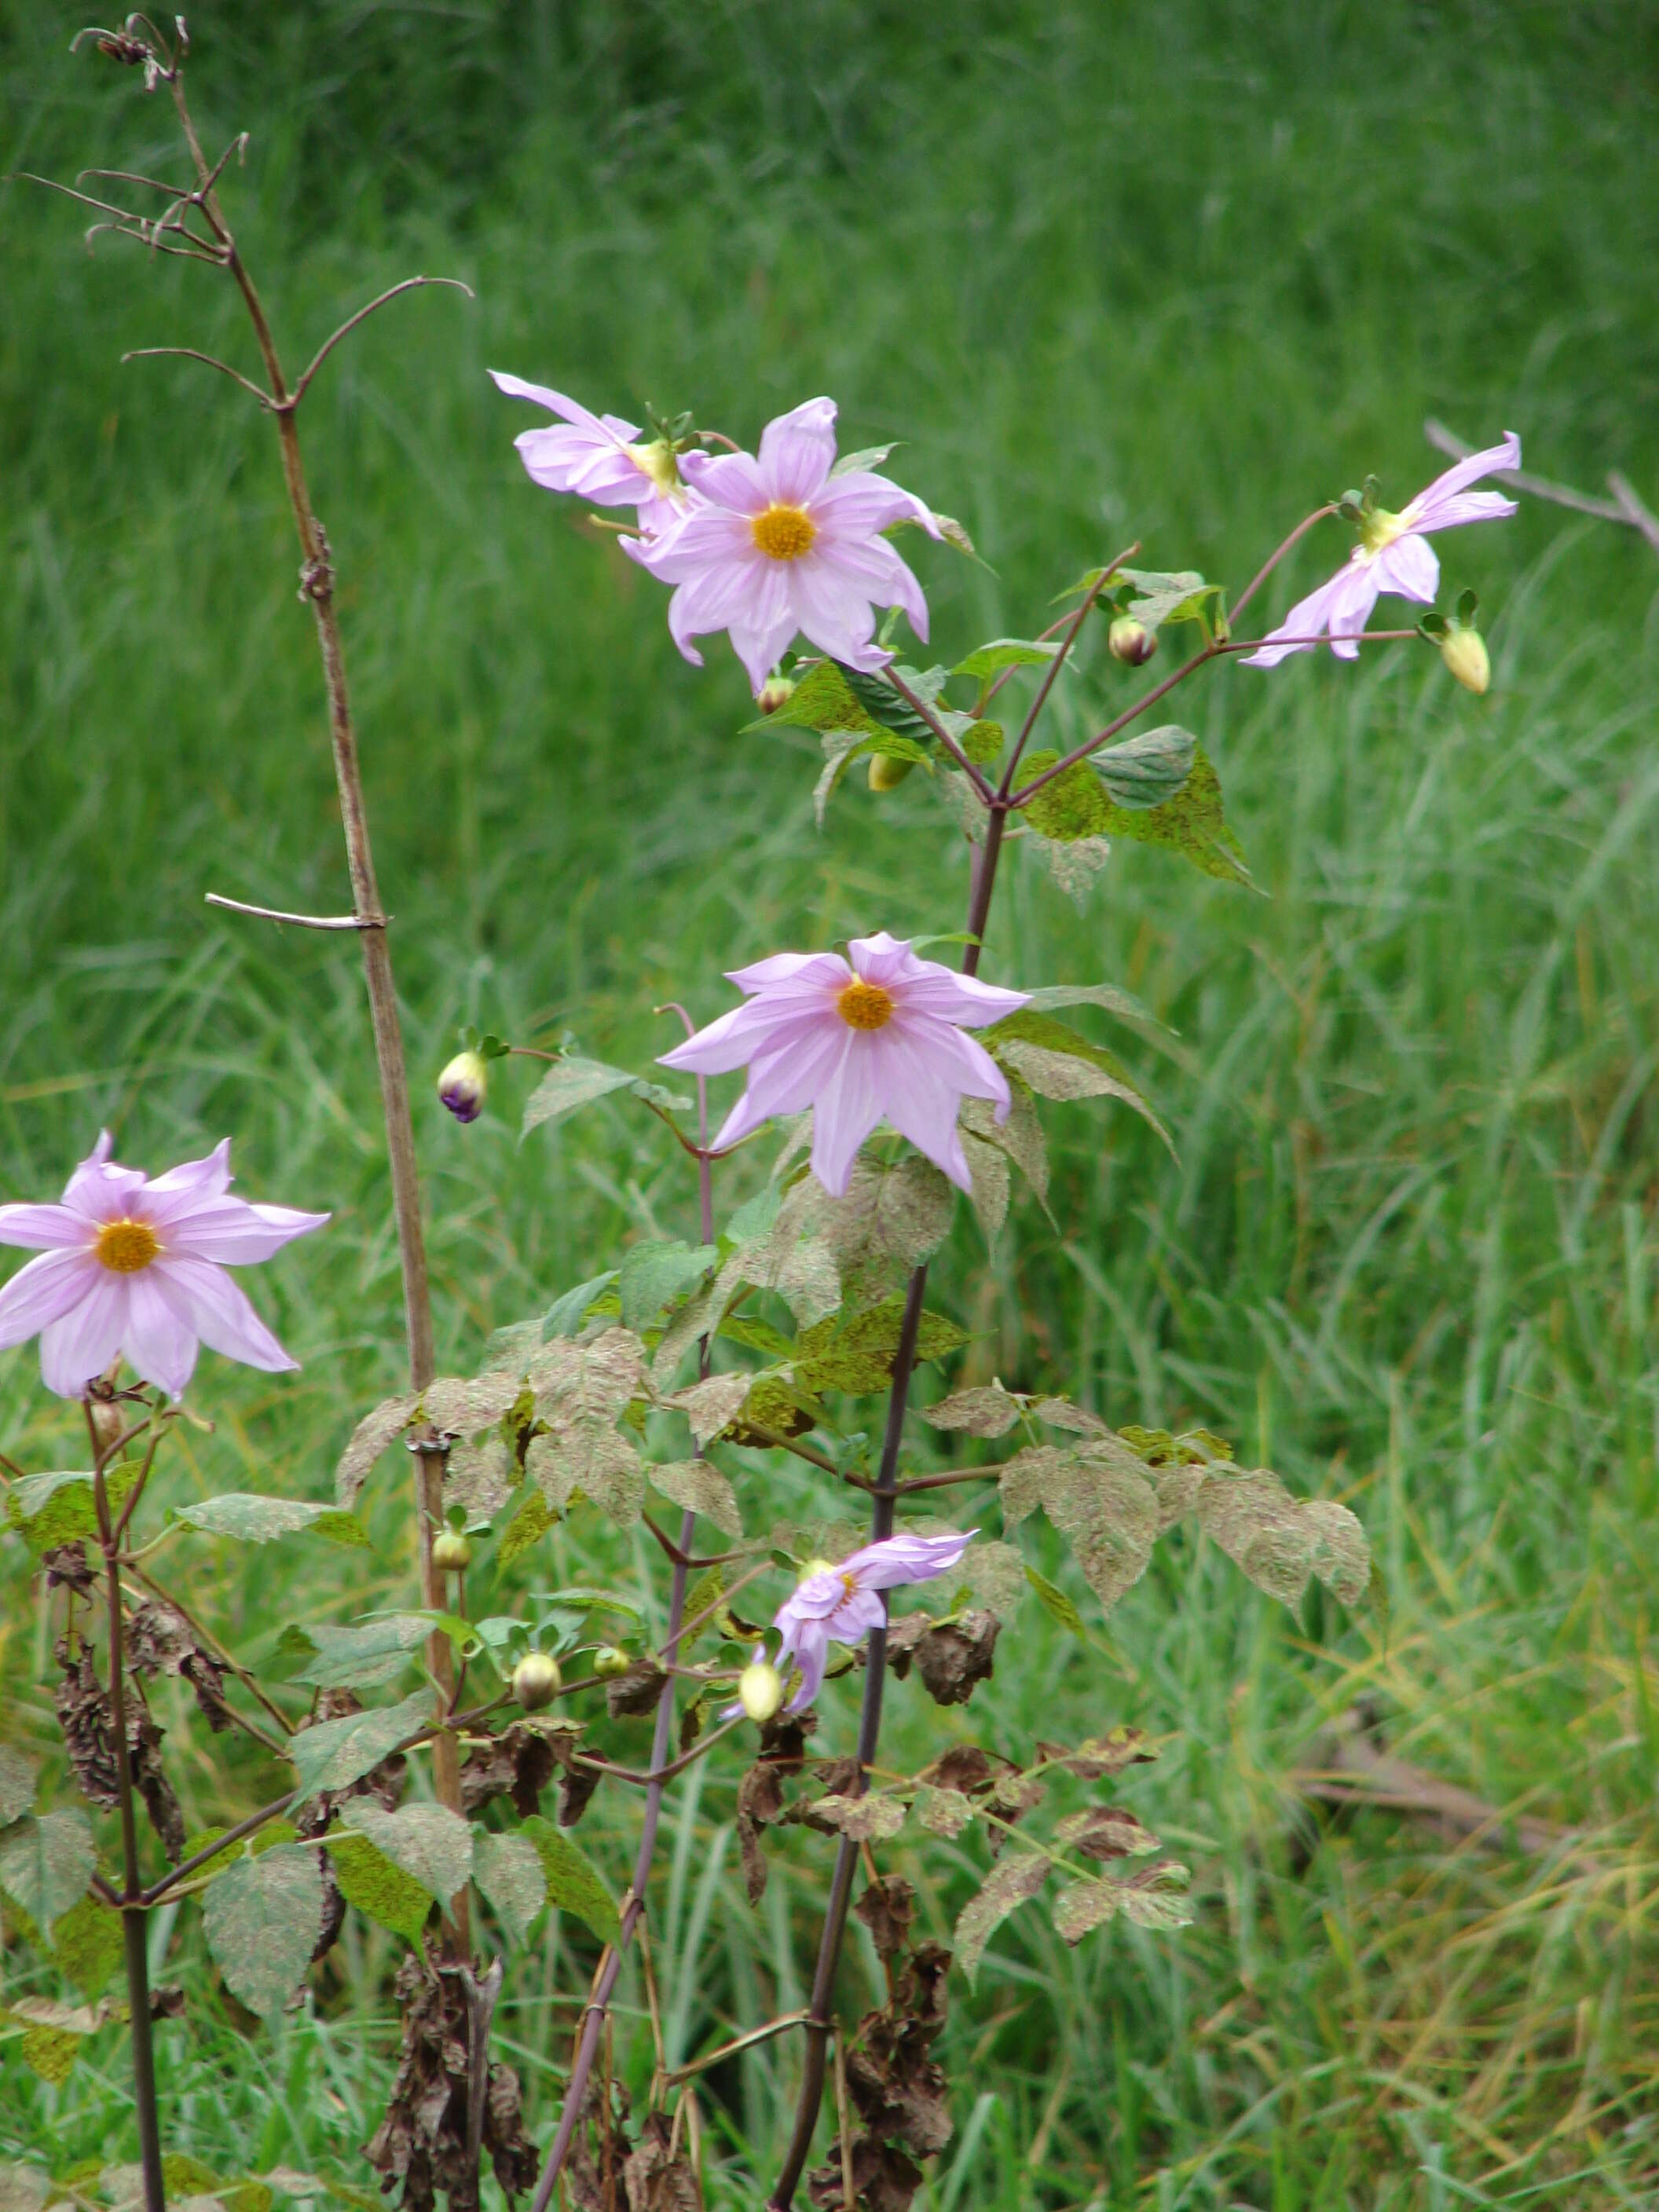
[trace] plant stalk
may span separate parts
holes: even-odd
[[[222,210],[207,160],[188,110],[180,70],[174,69],[169,88],[200,182],[204,212],[223,246],[227,266],[242,295],[264,363],[279,440],[285,483],[302,556],[301,592],[313,612],[327,696],[330,732],[357,933],[361,940],[381,1095],[401,1268],[410,1387],[421,1390],[436,1373],[431,1303],[405,1060],[385,916],[374,869],[336,600],[336,574],[328,539],[313,505],[297,430],[297,392],[288,386],[267,314]],[[419,1448],[414,1454],[416,1517],[422,1604],[431,1611],[445,1607],[443,1578],[432,1562],[432,1543],[442,1520],[443,1452]],[[459,1814],[463,1811],[459,1746],[453,1730],[441,1730],[433,1743],[434,1786],[440,1803]],[[435,1629],[426,1646],[425,1660],[438,1688],[441,1714],[456,1702],[453,1658],[448,1638]],[[454,1954],[465,1960],[470,1949],[467,1894],[464,1889],[450,1903]]]
[[[123,1618],[117,1540],[113,1533],[103,1473],[94,1473],[94,1499],[104,1558],[108,1627],[110,1708],[114,1737],[124,1871],[121,1911],[132,2051],[135,2101],[139,2125],[141,2162],[146,2212],[167,2212],[148,1976],[147,1921],[139,1858],[133,1781],[126,1729]]]
[[[824,2090],[830,2042],[834,2031],[834,1988],[860,1846],[844,1835],[838,1844],[805,2026],[805,2051],[794,2125],[777,2184],[768,2203],[769,2212],[787,2212],[811,2150]],[[911,1274],[895,1358],[878,1474],[872,1488],[871,1542],[881,1541],[892,1534],[897,1492],[896,1469],[924,1303],[927,1268],[925,1261]],[[994,798],[988,806],[986,840],[975,852],[962,971],[976,975],[994,891],[1008,810],[1006,803]],[[886,1625],[869,1632],[854,1792],[860,1794],[878,1745],[886,1670]],[[890,1601],[883,1594],[884,1616]]]

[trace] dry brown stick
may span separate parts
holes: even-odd
[[[1625,520],[1638,530],[1656,553],[1659,553],[1659,520],[1640,499],[1621,471],[1613,471],[1608,472],[1607,482]]]

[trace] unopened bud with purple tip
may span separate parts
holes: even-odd
[[[475,1120],[482,1109],[487,1090],[487,1064],[482,1054],[470,1048],[457,1054],[446,1065],[438,1079],[438,1092],[442,1103],[464,1125]]]

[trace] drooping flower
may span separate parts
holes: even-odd
[[[624,550],[674,590],[668,613],[671,633],[687,660],[702,665],[692,638],[726,629],[758,696],[774,665],[799,631],[823,652],[860,670],[878,671],[894,657],[873,643],[877,609],[899,605],[919,638],[927,638],[927,608],[917,579],[881,533],[900,520],[915,520],[937,538],[939,527],[922,501],[879,474],[860,469],[834,477],[836,403],[820,397],[768,424],[757,455],[685,453],[682,468],[696,501],[676,529],[654,542],[624,541]]]
[[[831,1642],[856,1646],[871,1629],[884,1623],[887,1610],[881,1593],[899,1585],[931,1580],[956,1565],[976,1530],[966,1534],[929,1537],[902,1533],[856,1551],[837,1564],[821,1559],[808,1562],[796,1589],[775,1616],[774,1625],[781,1632],[780,1661],[793,1657],[801,1679],[787,1710],[798,1712],[814,1699],[821,1684]]]
[[[996,1022],[1027,1004],[1027,994],[998,988],[915,955],[909,944],[882,932],[849,943],[846,959],[835,953],[781,953],[728,974],[749,999],[660,1058],[665,1066],[706,1075],[750,1067],[749,1084],[714,1139],[716,1149],[735,1143],[771,1116],[813,1109],[812,1170],[831,1195],[844,1195],[859,1147],[884,1118],[964,1190],[973,1186],[956,1123],[963,1097],[992,1100],[1001,1121],[1012,1104],[1006,1079],[986,1050],[963,1030]]]
[[[1358,657],[1357,636],[1363,631],[1378,597],[1385,591],[1422,604],[1433,604],[1439,581],[1438,559],[1427,541],[1428,533],[1464,524],[1514,515],[1517,503],[1497,492],[1473,492],[1468,488],[1490,474],[1519,469],[1521,441],[1510,432],[1500,445],[1471,454],[1444,472],[1397,514],[1373,506],[1361,514],[1361,541],[1338,574],[1297,604],[1244,665],[1270,667],[1293,653],[1312,650],[1316,641],[1328,636],[1333,653],[1348,660]]]
[[[635,507],[641,531],[657,537],[666,532],[690,510],[690,498],[679,474],[672,448],[665,440],[646,440],[641,428],[613,415],[597,416],[560,392],[492,369],[492,378],[505,395],[531,400],[561,418],[559,424],[541,426],[522,432],[514,441],[529,476],[540,486],[557,492],[579,494],[594,506]]]
[[[112,1140],[106,1131],[69,1179],[61,1203],[0,1205],[0,1243],[39,1251],[0,1291],[0,1350],[40,1335],[42,1379],[58,1395],[80,1399],[118,1353],[143,1379],[179,1398],[193,1372],[200,1342],[258,1370],[280,1371],[297,1367],[225,1269],[268,1259],[292,1239],[322,1225],[330,1217],[230,1197],[228,1139],[205,1158],[186,1162],[153,1181],[111,1160]]]

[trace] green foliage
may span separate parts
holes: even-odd
[[[562,1118],[601,1097],[623,1090],[666,1111],[687,1110],[692,1101],[649,1080],[568,1051],[552,1066],[526,1103],[522,1114],[521,1133]]]
[[[1145,571],[1127,568],[1116,572],[1133,591],[1126,610],[1150,631],[1169,623],[1198,622],[1206,617],[1211,601],[1219,602],[1224,587],[1206,581],[1195,571],[1167,572]]]
[[[389,1614],[356,1627],[341,1627],[317,1623],[299,1631],[313,1654],[289,1679],[319,1688],[349,1687],[354,1690],[383,1686],[403,1675],[412,1655],[431,1632],[432,1623],[426,1614]]]
[[[321,1929],[325,1888],[316,1845],[286,1842],[238,1860],[212,1883],[203,1897],[204,1927],[209,1948],[231,1992],[251,2010],[267,2017],[284,2004],[306,1970]]]
[[[40,1815],[25,1814],[0,1832],[0,1887],[23,1910],[45,1937],[50,1937],[54,1923],[67,1913],[86,1892],[96,1863],[96,1848],[86,1814],[72,1808]]]
[[[904,1302],[895,1295],[878,1304],[850,1316],[830,1316],[799,1335],[795,1346],[795,1375],[803,1386],[814,1393],[832,1389],[856,1395],[884,1391],[890,1382],[902,1331]],[[947,1317],[925,1310],[918,1328],[915,1357],[918,1365],[945,1356],[968,1341],[967,1333]]]
[[[22,1534],[33,1555],[37,1559],[48,1549],[98,1535],[92,1474],[70,1470],[27,1475],[9,1484],[6,1495],[6,1514],[10,1526]],[[121,1461],[106,1471],[106,1489],[112,1512],[118,1512],[132,1489],[139,1471],[137,1462]]]
[[[372,1709],[311,1724],[289,1739],[289,1751],[303,1796],[325,1790],[341,1790],[362,1778],[409,1736],[419,1731],[431,1717],[432,1701],[430,1691],[416,1691],[395,1706]]]
[[[0,1828],[5,1827],[28,1812],[36,1799],[36,1778],[34,1766],[11,1746],[0,1744]]]
[[[57,1920],[52,1939],[52,1953],[58,1964],[89,2005],[99,1998],[123,1958],[124,1937],[120,1915],[87,1893]]]
[[[438,1803],[415,1803],[388,1810],[369,1796],[355,1796],[345,1800],[340,1809],[341,1824],[351,1833],[366,1837],[386,1860],[420,1885],[433,1900],[442,1905],[465,1887],[471,1876],[473,1831],[467,1820]]]
[[[347,1902],[376,1923],[401,1936],[414,1950],[421,1948],[424,1927],[433,1908],[433,1895],[424,1885],[387,1857],[368,1836],[337,1826],[330,1828],[325,1838],[337,1884]]]
[[[951,675],[972,678],[981,683],[1006,669],[1047,665],[1060,649],[1057,642],[1000,638],[977,648],[953,667]]]
[[[719,1256],[714,1247],[691,1247],[681,1241],[647,1241],[629,1247],[617,1277],[622,1321],[626,1328],[637,1333],[654,1322],[666,1308],[703,1277]]]
[[[612,1942],[619,1932],[620,1922],[617,1906],[599,1875],[584,1854],[566,1835],[537,1814],[524,1820],[520,1832],[532,1844],[540,1860],[549,1904],[577,1915],[601,1942]]]
[[[540,1489],[532,1486],[527,1490],[501,1538],[496,1554],[497,1571],[505,1571],[525,1553],[532,1549],[555,1522],[556,1517]]]
[[[518,1831],[494,1832],[480,1829],[473,1838],[473,1871],[477,1883],[511,1936],[521,1943],[547,1900],[548,1888],[541,1856],[532,1839]]]
[[[243,1493],[227,1493],[176,1509],[178,1520],[202,1532],[246,1542],[264,1543],[283,1535],[308,1529],[349,1547],[367,1547],[369,1540],[360,1522],[352,1515],[332,1507],[292,1499]]]

